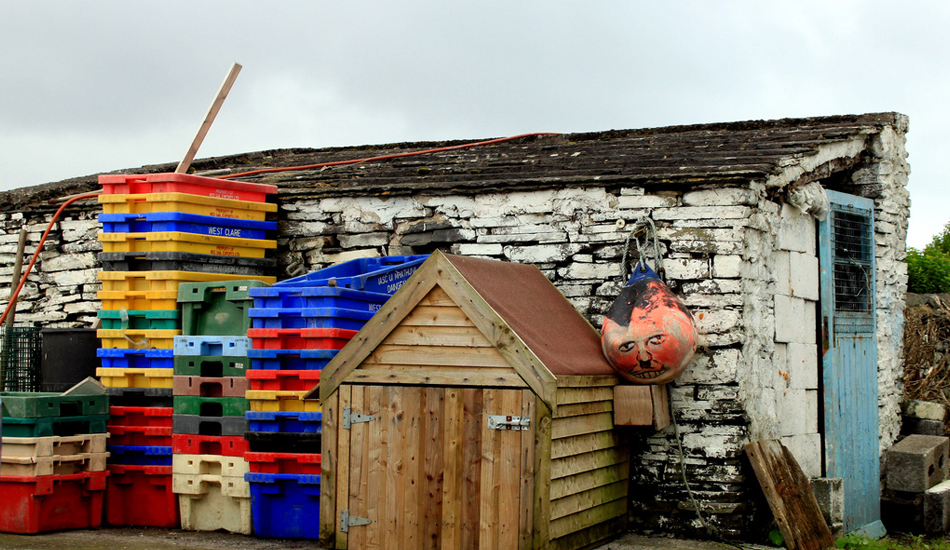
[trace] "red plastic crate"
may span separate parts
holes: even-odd
[[[277,186],[251,183],[175,173],[159,173],[143,175],[99,175],[99,182],[103,187],[103,194],[183,193],[208,197],[259,202],[264,202],[269,194],[277,194]]]
[[[301,370],[247,370],[246,375],[250,390],[277,390],[308,391],[319,383],[321,371]]]
[[[112,426],[106,427],[110,436],[109,441],[110,445],[137,446],[161,446],[166,447],[171,446],[172,427],[127,426]]]
[[[177,495],[172,490],[172,466],[109,465],[110,475],[105,494],[104,513],[106,523],[113,525],[142,526],[176,528],[180,526],[180,513]]]
[[[173,379],[173,393],[177,396],[222,397],[244,397],[248,387],[248,380],[244,377],[208,377],[185,375],[175,375]]]
[[[23,534],[33,534],[50,531],[100,527],[103,515],[103,501],[108,471],[60,475],[32,476],[0,476],[0,528],[0,532]]]
[[[172,434],[172,454],[218,455],[223,456],[242,457],[249,449],[248,443],[243,436],[208,436],[189,434]]]
[[[248,452],[243,456],[252,473],[298,474],[315,475],[321,475],[321,454],[281,453]]]
[[[114,426],[121,426],[125,427],[136,426],[161,427],[172,428],[172,417],[173,411],[172,407],[142,407],[120,406],[110,406],[110,418],[107,423],[107,428]]]
[[[252,349],[342,349],[351,338],[356,335],[357,331],[352,330],[329,328],[305,328],[301,329],[249,329],[246,335],[252,339]]]

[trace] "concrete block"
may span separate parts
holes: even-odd
[[[911,435],[916,434],[934,436],[945,436],[945,430],[944,423],[940,421],[916,418],[902,415],[902,421],[900,431],[901,435]]]
[[[790,264],[789,262],[790,252],[780,250],[773,253],[775,283],[776,283],[775,293],[781,295],[788,296],[792,296],[790,280]]]
[[[824,518],[829,527],[832,531],[832,535],[836,538],[843,536],[844,504],[844,486],[842,478],[814,478],[810,480],[810,484]],[[835,525],[840,531],[835,531]]]
[[[816,329],[815,325],[816,313],[814,303],[790,296],[774,295],[775,338],[777,342],[806,344],[812,344],[816,342]]]
[[[792,453],[806,477],[811,478],[815,478],[821,475],[821,435],[816,433],[803,434],[781,437],[780,441]]]
[[[901,405],[902,413],[907,416],[922,419],[934,420],[942,422],[946,420],[946,408],[942,403],[914,400],[904,400]]]
[[[950,527],[950,481],[945,481],[938,484],[924,492],[923,499],[922,515],[924,530],[926,533],[937,534],[945,533]]]
[[[887,450],[885,454],[886,487],[889,489],[915,493],[922,493],[947,478],[948,468],[948,450],[950,450],[950,439],[943,437],[920,435],[915,434],[907,437]]]
[[[817,344],[811,344],[789,343],[787,346],[787,372],[789,376],[789,384],[791,388],[818,389],[818,353]]]
[[[923,493],[912,493],[890,490],[886,490],[882,492],[881,503],[881,519],[888,531],[918,533],[922,531],[923,525]]]
[[[789,282],[791,293],[794,296],[813,301],[819,300],[819,267],[818,258],[814,256],[795,252],[789,252]]]

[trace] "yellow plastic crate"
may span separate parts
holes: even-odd
[[[301,400],[308,391],[276,390],[250,390],[246,392],[245,397],[248,401],[250,411],[282,411],[305,412],[318,412],[322,411],[319,400]]]
[[[174,349],[174,336],[182,335],[180,330],[162,329],[147,330],[135,329],[122,330],[118,329],[99,329],[96,334],[101,340],[101,347],[113,349]],[[172,388],[171,379],[167,387]]]
[[[110,368],[98,367],[96,371],[96,375],[104,386],[119,388],[173,388],[173,368]]]
[[[254,276],[184,271],[99,271],[98,278],[102,282],[103,292],[122,291],[177,291],[179,284],[197,282],[210,282],[236,280],[258,280],[270,284],[276,283],[276,277]]]
[[[97,297],[101,300],[102,310],[126,310],[133,311],[174,310],[178,308],[177,299],[177,290],[168,291],[97,291]]]
[[[99,196],[98,200],[105,214],[167,212],[176,212],[218,217],[257,221],[264,221],[267,213],[277,212],[277,204],[228,199],[214,198],[181,193],[150,193],[148,194],[104,194]]]
[[[148,232],[146,233],[99,233],[98,239],[102,244],[104,252],[180,252],[254,258],[263,258],[267,249],[276,249],[276,241],[263,239],[244,239],[213,236],[181,232]]]

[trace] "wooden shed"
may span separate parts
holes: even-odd
[[[318,391],[323,407],[323,470],[320,520],[321,541],[329,547],[358,549],[469,548],[585,548],[622,533],[625,529],[629,475],[629,453],[613,423],[613,388],[619,382],[601,353],[599,335],[535,266],[434,253],[324,370]]]

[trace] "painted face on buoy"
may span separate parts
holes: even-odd
[[[666,285],[657,279],[640,279],[630,286],[625,286],[609,311],[602,327],[602,347],[607,360],[621,376],[632,382],[640,384],[665,384],[683,372],[695,353],[697,333],[691,314]]]

